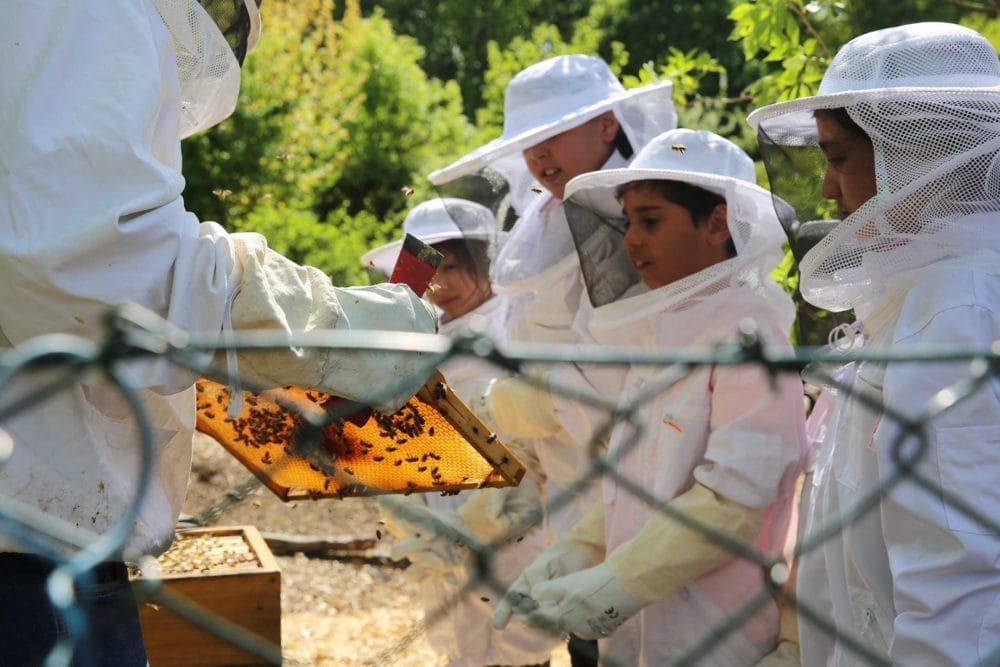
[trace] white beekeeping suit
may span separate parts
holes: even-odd
[[[434,532],[433,525],[418,526],[394,519],[394,502],[402,499],[382,499],[389,527],[399,540],[392,550],[394,557],[407,557],[420,583],[430,646],[447,657],[448,667],[481,667],[485,665],[524,665],[545,663],[559,639],[552,634],[519,622],[501,631],[492,627],[494,600],[499,598],[498,587],[508,586],[545,547],[545,533],[540,527],[518,531],[508,542],[499,546],[489,564],[489,575],[493,583],[468,584],[480,576],[477,565],[466,550]],[[497,221],[491,209],[466,199],[441,198],[417,204],[407,215],[402,230],[431,245],[449,241],[465,241],[471,257],[489,259],[503,243],[507,234],[497,231]],[[500,534],[483,535],[475,528],[472,503],[488,502],[493,496],[511,501],[507,511],[531,511],[540,503],[537,474],[529,472],[517,488],[471,490],[455,495],[415,494],[404,500],[431,509],[431,515],[448,525],[473,533],[484,543],[493,542]],[[457,337],[474,332],[501,346],[506,338],[508,299],[495,294],[469,312],[454,318],[441,317],[440,334]],[[467,402],[478,384],[506,373],[499,366],[471,355],[456,355],[438,367],[450,387],[460,399]],[[361,260],[367,266],[386,274],[396,262],[403,241],[397,240],[367,252]],[[486,252],[472,246],[487,245]]]
[[[962,665],[995,663],[1000,647],[1000,537],[995,529],[1000,517],[1000,385],[995,376],[966,395],[961,389],[951,396],[955,404],[943,410],[931,403],[932,396],[971,376],[968,362],[862,362],[824,374],[837,393],[823,437],[812,457],[813,479],[804,492],[805,537],[849,512],[864,509],[863,514],[801,556],[797,590],[802,602],[836,627],[837,637],[799,616],[803,664],[868,664],[839,637],[848,635],[877,657],[908,665]],[[756,110],[747,120],[758,132],[763,151],[776,157],[817,146],[816,110],[843,109],[871,142],[875,194],[852,212],[801,261],[802,295],[817,306],[836,311],[853,309],[858,321],[845,347],[904,350],[909,346],[987,348],[1000,338],[1000,67],[994,47],[977,32],[952,24],[922,23],[874,31],[850,41],[835,56],[815,96]],[[993,522],[985,525],[962,512],[949,498],[965,502]],[[906,433],[896,415],[916,421],[919,431]],[[783,175],[766,159],[776,193]],[[858,504],[875,492],[880,498],[868,508]],[[831,169],[837,169],[837,155],[829,155]],[[927,484],[913,482],[909,468]]]
[[[228,320],[233,328],[268,328],[278,333],[341,328],[434,332],[434,313],[403,285],[339,290],[319,270],[296,265],[270,250],[258,234],[227,234],[217,223],[201,222],[183,207],[180,138],[212,125],[232,113],[239,87],[239,60],[247,47],[231,45],[200,3],[192,1],[79,2],[25,3],[0,21],[0,196],[0,274],[4,277],[0,305],[0,348],[10,348],[42,334],[70,332],[98,342],[105,337],[101,316],[114,305],[133,301],[189,332],[219,335]],[[95,374],[73,382],[42,405],[15,415],[3,425],[15,442],[14,457],[0,468],[0,493],[99,535],[120,518],[134,498],[139,460],[138,429],[123,398]],[[151,414],[156,458],[153,479],[125,550],[128,556],[162,550],[170,542],[187,483],[194,418],[194,375],[161,359],[127,364],[126,371]],[[266,382],[309,386],[388,408],[404,400],[423,382],[423,360],[353,351],[291,350],[239,355],[239,370]],[[255,2],[228,3],[243,16],[251,43],[259,27]],[[5,388],[4,402],[42,381],[26,375]],[[405,386],[392,388],[370,383],[369,377],[410,378]],[[20,551],[25,548],[0,535],[1,551]]]
[[[437,186],[489,167],[504,173],[511,187],[510,197],[520,216],[493,264],[491,274],[494,290],[511,301],[507,328],[511,343],[590,343],[585,324],[592,307],[585,292],[573,239],[569,232],[561,201],[526,178],[522,151],[612,110],[633,151],[637,151],[653,136],[677,124],[668,81],[626,91],[604,62],[592,56],[569,55],[551,58],[524,69],[512,79],[505,94],[504,127],[501,137],[429,176]],[[495,414],[498,428],[517,436],[533,437],[550,500],[576,488],[592,466],[590,442],[594,433],[607,420],[608,411],[591,411],[578,401],[523,385],[501,383],[480,403],[481,409]],[[572,364],[526,369],[543,375],[542,382],[582,388],[587,394],[605,397],[614,393],[622,374],[615,369],[581,368]],[[596,483],[578,489],[569,501],[551,509],[546,519],[557,533],[567,530],[596,496]],[[630,158],[615,150],[602,168],[625,166]]]
[[[610,577],[590,595],[596,607],[618,610],[620,620],[605,628],[595,615],[592,626],[601,637],[600,655],[612,664],[658,666],[679,658],[763,589],[761,566],[716,546],[662,513],[629,484],[679,512],[753,546],[763,554],[780,555],[789,529],[794,485],[804,451],[804,419],[801,382],[793,375],[771,376],[759,366],[704,365],[677,376],[678,369],[635,364],[627,370],[618,407],[636,407],[631,421],[621,421],[612,432],[607,455],[615,473],[604,478],[602,499],[551,552],[558,555],[547,579],[535,580],[527,593],[539,603],[534,618],[542,616],[579,634],[569,620],[579,613],[575,598],[592,581]],[[621,219],[622,205],[615,196],[616,187],[636,181],[674,181],[693,185],[723,197],[727,207],[726,223],[736,255],[655,289],[638,284],[615,300],[596,308],[588,328],[598,343],[654,349],[707,347],[734,340],[744,322],[756,321],[762,342],[774,349],[788,348],[787,333],[794,313],[790,299],[768,276],[778,259],[782,234],[767,191],[756,186],[752,160],[735,145],[709,132],[677,129],[654,138],[627,168],[588,173],[571,180],[566,191],[570,225],[588,225],[594,217],[612,224]],[[773,648],[778,630],[777,606],[769,600],[714,646],[706,658],[711,665],[750,665]],[[558,572],[568,550],[582,557],[568,571]],[[584,272],[589,285],[609,279],[605,266],[596,273]],[[580,246],[584,267],[593,265]]]

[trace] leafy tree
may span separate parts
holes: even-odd
[[[378,13],[365,19],[356,0],[349,0],[339,21],[334,20],[333,0],[274,0],[263,5],[266,29],[257,50],[247,60],[240,103],[234,116],[213,130],[184,142],[187,206],[205,219],[217,219],[232,230],[262,230],[295,260],[309,261],[333,275],[358,279],[358,258],[368,248],[394,234],[410,200],[400,191],[414,189],[420,198],[432,195],[424,177],[428,166],[443,163],[449,153],[469,149],[478,142],[478,134],[462,114],[458,86],[427,77],[417,64],[423,52],[412,38],[396,36],[387,20]]]
[[[426,51],[420,65],[429,75],[444,80],[454,79],[459,84],[467,115],[472,117],[474,110],[482,105],[482,81],[488,66],[488,44],[493,41],[504,48],[512,40],[529,34],[534,26],[544,23],[554,25],[560,30],[566,30],[575,19],[586,14],[589,3],[582,0],[570,0],[558,3],[529,0],[450,1],[434,3],[416,3],[411,0],[363,0],[362,5],[365,15],[373,14],[379,6],[391,21],[397,33],[413,36]]]

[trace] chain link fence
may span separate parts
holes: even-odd
[[[780,352],[761,344],[752,326],[747,326],[738,341],[711,349],[659,350],[548,345],[512,345],[499,349],[486,339],[472,335],[453,340],[431,335],[337,331],[281,338],[267,332],[236,332],[225,345],[232,348],[281,349],[291,346],[404,351],[428,356],[428,370],[454,356],[469,355],[494,361],[498,367],[515,373],[526,364],[645,365],[660,368],[656,382],[629,404],[594,399],[555,385],[551,390],[590,404],[591,409],[605,412],[605,424],[589,446],[592,467],[580,472],[579,488],[600,480],[614,479],[620,489],[760,568],[762,584],[759,592],[733,611],[722,625],[705,629],[703,637],[673,665],[711,664],[705,658],[721,640],[741,627],[758,609],[774,600],[797,611],[798,616],[846,645],[860,664],[891,665],[856,636],[838,630],[832,618],[796,598],[791,586],[793,558],[815,551],[849,525],[879,510],[880,502],[900,485],[911,485],[935,497],[989,534],[1000,535],[996,507],[975,507],[918,470],[928,451],[928,425],[935,417],[981,391],[996,391],[1000,364],[1000,340],[987,349],[957,347],[836,350],[809,346]],[[894,470],[819,529],[798,535],[793,554],[766,554],[675,510],[631,479],[619,474],[602,446],[615,423],[631,420],[634,433],[625,449],[640,441],[646,426],[635,416],[639,408],[701,366],[751,365],[763,366],[770,376],[801,373],[808,365],[811,375],[900,427],[893,451]],[[136,500],[126,514],[100,538],[8,497],[0,496],[0,532],[30,551],[53,558],[62,565],[52,574],[52,591],[60,590],[121,551],[148,487],[154,454],[149,420],[142,402],[122,370],[132,361],[157,356],[220,382],[232,382],[225,369],[205,364],[205,359],[224,346],[212,337],[199,338],[177,330],[143,310],[127,306],[109,314],[107,338],[97,343],[66,335],[42,336],[0,355],[0,426],[18,411],[37,409],[46,396],[72,385],[87,374],[100,373],[121,392],[130,405],[141,431],[142,466],[136,481]],[[849,362],[883,364],[895,362],[960,364],[966,369],[960,381],[939,390],[919,416],[906,415],[841,381],[829,370]],[[154,576],[135,583],[138,598],[170,609],[269,664],[282,664],[281,649],[165,589]],[[485,544],[451,526],[437,525],[431,527],[467,549],[477,572],[457,596],[476,594],[488,585],[500,600],[507,587],[493,576],[493,559],[503,540]],[[72,648],[100,629],[89,626],[70,595],[52,599],[68,622],[69,635],[49,657],[48,665],[68,664]],[[427,613],[424,621],[398,634],[396,640],[371,656],[364,664],[393,664],[399,654],[445,614],[458,597]],[[220,498],[197,519],[206,524],[231,506],[245,501],[260,484],[251,479]],[[2,399],[12,377],[44,371],[45,379],[30,393]],[[570,502],[576,488],[546,499],[546,512]],[[0,467],[17,445],[0,438]],[[1000,665],[999,645],[978,664]],[[245,378],[241,380],[245,389],[261,389]],[[535,513],[529,521],[540,522],[543,514]]]

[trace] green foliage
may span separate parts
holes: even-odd
[[[524,67],[559,53],[600,54],[629,88],[665,78],[673,80],[680,125],[714,130],[756,156],[756,142],[744,120],[751,107],[813,93],[832,53],[848,39],[867,30],[918,20],[955,20],[975,28],[1000,45],[1000,22],[994,0],[897,0],[891,4],[857,0],[679,0],[668,4],[623,0],[570,0],[556,4],[533,0],[443,0],[437,3],[414,3],[408,0],[269,0],[263,4],[265,35],[247,60],[237,112],[219,127],[183,142],[186,206],[203,219],[215,219],[233,230],[261,230],[275,247],[299,261],[314,264],[344,283],[366,282],[358,258],[367,248],[395,237],[409,203],[435,196],[424,175],[501,132],[504,90],[512,77]],[[789,290],[798,278],[786,261],[780,278]],[[821,314],[809,322],[825,323]],[[400,190],[414,191],[410,200]]]
[[[245,219],[243,227],[265,235],[271,248],[299,263],[314,266],[331,276],[335,285],[363,284],[368,281],[367,271],[359,262],[361,255],[369,249],[397,237],[398,219],[381,220],[365,212],[353,215],[342,209],[331,212],[327,219],[320,221],[312,212],[266,205],[255,208]]]
[[[235,230],[257,230],[256,225],[267,223],[297,259],[307,258],[332,275],[356,276],[359,255],[381,237],[379,220],[397,227],[408,204],[404,188],[424,198],[433,194],[424,176],[429,165],[443,164],[452,152],[468,150],[479,142],[479,134],[461,113],[461,101],[456,84],[428,78],[416,63],[423,53],[412,38],[396,36],[380,13],[364,19],[356,2],[348,2],[340,21],[335,21],[332,0],[274,1],[263,4],[266,30],[256,51],[247,60],[238,112],[215,129],[184,142],[187,207],[204,219],[214,219]],[[305,252],[309,235],[316,235],[318,245],[334,249]],[[335,244],[327,242],[340,234],[348,241]]]

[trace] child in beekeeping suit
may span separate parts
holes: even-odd
[[[813,205],[824,199],[834,202],[843,220],[800,261],[801,293],[811,304],[832,311],[853,310],[857,321],[836,344],[841,349],[876,354],[881,350],[987,349],[1000,339],[1000,61],[991,42],[969,28],[945,23],[921,23],[884,29],[859,36],[842,47],[823,76],[817,95],[759,109],[751,114],[774,192],[810,192]],[[826,384],[830,407],[803,496],[804,539],[842,516],[859,513],[836,533],[800,555],[797,588],[800,602],[836,630],[834,634],[798,613],[803,665],[848,665],[861,661],[913,665],[996,664],[1000,645],[1000,491],[1000,381],[965,360],[922,362],[868,360],[810,374]],[[807,210],[786,226],[811,219]],[[801,168],[810,160],[818,167],[813,173]]]
[[[607,456],[614,473],[604,478],[603,496],[573,528],[537,559],[511,587],[494,618],[501,628],[515,612],[530,622],[601,640],[600,654],[612,664],[658,666],[677,660],[765,587],[762,564],[741,557],[666,513],[656,511],[659,504],[757,550],[766,557],[779,557],[789,528],[794,488],[804,450],[804,417],[801,382],[795,374],[772,374],[760,364],[733,365],[696,366],[677,376],[678,369],[636,364],[628,369],[619,407],[635,406],[634,419],[620,422],[612,432]],[[658,349],[696,346],[706,348],[734,340],[752,323],[754,334],[767,348],[786,350],[794,310],[791,300],[768,276],[780,258],[783,236],[768,192],[756,185],[753,161],[736,145],[710,132],[679,129],[661,134],[640,151],[629,167],[590,173],[571,180],[566,189],[569,225],[619,224],[628,258],[641,280],[618,298],[596,308],[589,323],[590,333],[601,343]],[[778,608],[766,597],[749,618],[707,650],[705,664],[750,666],[772,650],[777,640]],[[588,283],[607,279],[605,273],[585,274]]]
[[[241,64],[259,34],[260,21],[255,0],[163,0],[104,3],[70,0],[60,3],[24,3],[0,19],[0,201],[0,351],[25,344],[49,333],[75,334],[98,345],[110,339],[103,320],[111,307],[132,302],[186,331],[219,340],[224,329],[270,329],[282,334],[325,329],[381,329],[434,333],[437,322],[433,310],[401,284],[341,290],[317,269],[299,266],[271,250],[259,234],[232,234],[184,209],[180,140],[224,120],[233,111],[239,91]],[[148,449],[141,447],[140,427],[131,404],[98,370],[85,375],[67,374],[54,393],[47,378],[25,372],[2,386],[0,410],[6,411],[12,401],[48,386],[49,399],[3,417],[14,451],[0,466],[0,498],[32,516],[30,529],[0,533],[0,623],[7,639],[0,643],[0,665],[39,664],[59,638],[85,639],[71,659],[78,665],[145,665],[147,656],[125,562],[169,547],[188,484],[195,417],[195,374],[162,358],[140,355],[120,359],[115,367],[139,393],[153,438]],[[250,373],[261,382],[311,387],[390,410],[405,402],[430,374],[426,359],[360,350],[287,348],[270,352],[244,350],[228,361],[231,372]],[[56,611],[47,581],[59,559],[67,555],[66,542],[43,535],[55,532],[77,547],[91,546],[73,592],[64,587],[58,601],[74,608]],[[361,381],[391,375],[387,384]]]
[[[407,498],[391,497],[380,498],[388,526],[398,541],[391,550],[394,558],[406,557],[421,584],[429,644],[447,657],[450,667],[483,667],[487,665],[533,665],[546,663],[558,639],[551,634],[522,623],[498,631],[491,622],[497,590],[509,585],[545,547],[544,532],[530,523],[531,513],[540,509],[538,467],[529,465],[529,471],[517,488],[466,491],[457,495],[415,494]],[[440,310],[440,333],[454,336],[469,332],[486,336],[495,343],[503,343],[508,299],[493,294],[489,279],[490,258],[503,238],[492,210],[465,199],[439,198],[415,206],[404,219],[403,230],[438,250],[444,255],[425,297]],[[467,530],[462,518],[471,509],[476,508],[478,537],[499,547],[489,562],[489,583],[467,585],[480,574],[468,551],[434,529],[438,525]],[[474,384],[502,373],[500,368],[476,357],[456,355],[439,368],[456,395],[465,402]],[[396,241],[367,252],[362,261],[367,266],[388,276],[400,251],[402,241]],[[504,500],[504,512],[493,517],[497,525],[486,535],[481,531],[482,517],[496,497]],[[399,512],[399,503],[415,503],[428,509],[423,522],[408,521]],[[521,529],[502,521],[526,517]],[[517,448],[522,458],[529,452]]]
[[[507,175],[512,197],[520,216],[492,266],[493,289],[511,300],[506,325],[511,343],[590,343],[583,324],[592,308],[581,277],[577,255],[562,207],[565,186],[573,176],[591,171],[625,166],[636,152],[653,136],[677,125],[668,81],[626,91],[602,59],[584,55],[562,55],[531,65],[515,76],[506,88],[502,136],[428,177],[438,186],[489,167]],[[592,470],[591,439],[609,413],[589,410],[583,403],[548,393],[545,385],[573,381],[575,386],[587,386],[597,398],[615,394],[621,377],[620,368],[590,368],[584,377],[581,368],[572,364],[540,365],[524,369],[537,375],[535,384],[513,378],[495,380],[470,405],[500,432],[533,440],[546,483],[548,529],[555,536],[569,528],[596,497],[598,483],[580,481]],[[534,180],[519,178],[525,167]],[[571,641],[571,653],[578,652]]]

